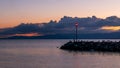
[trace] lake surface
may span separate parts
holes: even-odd
[[[48,40],[0,40],[0,68],[120,68],[120,54],[118,53],[106,53],[88,52],[74,52],[62,50],[56,47],[59,47],[68,41],[70,40],[61,40],[56,39],[52,40],[50,39]],[[114,39],[111,41],[117,41],[120,39],[116,40]]]

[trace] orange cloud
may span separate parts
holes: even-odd
[[[120,30],[120,26],[104,26],[100,29],[106,30],[113,31],[119,31]]]

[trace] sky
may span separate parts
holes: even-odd
[[[56,20],[58,21],[61,17],[65,16],[78,17],[86,17],[94,15],[98,17],[103,18],[110,16],[115,15],[119,17],[120,17],[120,0],[0,0],[0,28],[1,28],[11,27],[17,25],[21,23],[38,23],[47,22],[51,20],[52,18],[52,20]]]

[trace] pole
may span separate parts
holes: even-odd
[[[78,36],[78,23],[75,23],[76,29],[75,41],[76,42],[77,42]]]

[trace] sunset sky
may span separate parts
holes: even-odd
[[[0,0],[0,28],[9,27],[17,25],[23,22],[28,23],[26,22],[38,23],[47,22],[52,19],[54,20],[58,20],[62,17],[64,16],[68,16],[75,17],[75,16],[80,17],[85,17],[94,15],[98,17],[103,18],[110,16],[115,15],[119,17],[120,17],[120,0]]]

